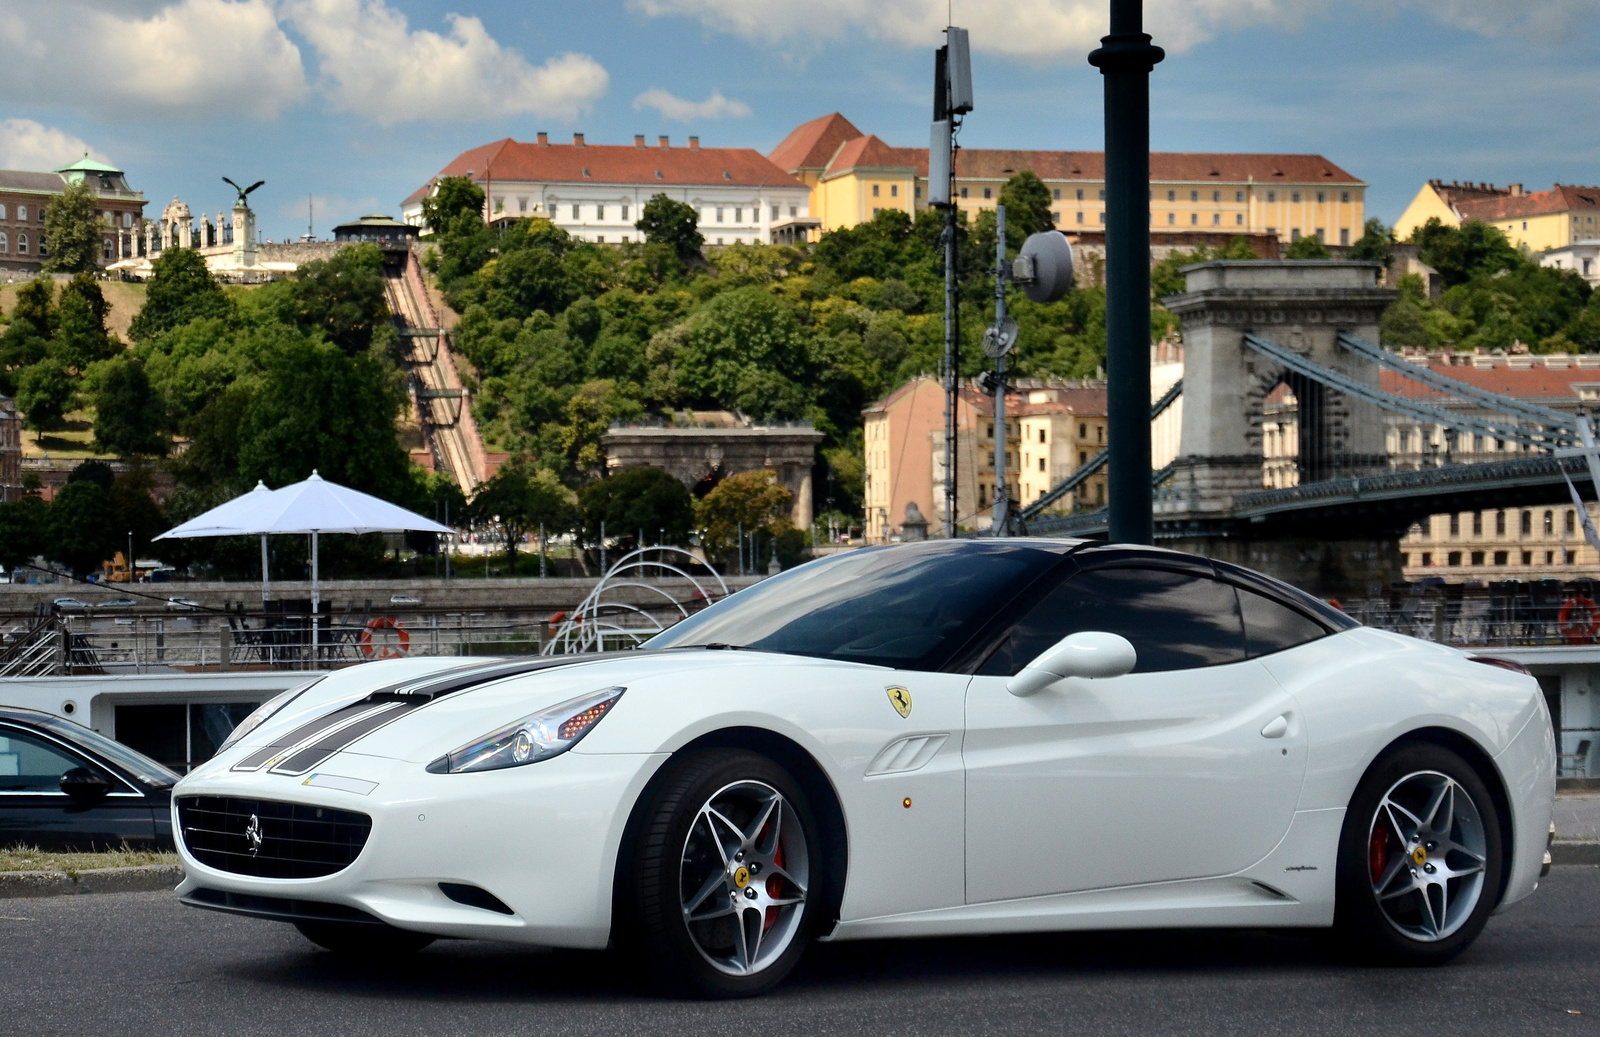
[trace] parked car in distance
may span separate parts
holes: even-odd
[[[72,721],[30,709],[0,705],[0,846],[26,845],[48,850],[106,850],[124,846],[171,849],[170,791],[180,776],[143,754]]]
[[[399,605],[418,605],[422,604],[421,599],[415,596],[407,594],[393,594],[390,599],[390,604]]]
[[[140,600],[128,597],[119,597],[96,602],[94,607],[99,608],[125,608],[136,607],[142,604]]]
[[[88,603],[80,599],[69,597],[59,597],[52,600],[52,604],[59,609],[70,609],[74,610],[83,609],[87,609],[91,607]]]
[[[200,608],[201,604],[187,597],[175,596],[167,598],[166,607],[172,609],[191,609]]]

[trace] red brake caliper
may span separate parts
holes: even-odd
[[[1374,826],[1369,843],[1369,869],[1372,881],[1375,885],[1383,876],[1387,861],[1387,835],[1382,826]]]
[[[776,899],[781,896],[783,884],[781,877],[774,872],[767,877],[765,885],[768,896]],[[774,906],[766,908],[763,926],[763,932],[771,929],[776,923],[778,912],[778,908]],[[783,852],[781,844],[775,850],[773,860],[774,865],[781,868],[784,864]]]

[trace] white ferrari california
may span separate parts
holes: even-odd
[[[703,610],[634,651],[520,660],[404,659],[342,669],[266,703],[172,793],[186,904],[293,923],[313,942],[342,953],[397,953],[445,936],[629,952],[661,986],[711,997],[767,990],[792,968],[810,941],[1079,929],[1185,927],[1334,927],[1370,961],[1440,963],[1473,942],[1492,913],[1530,895],[1539,881],[1553,804],[1555,758],[1550,720],[1537,683],[1518,666],[1367,628],[1289,585],[1231,565],[1164,550],[1068,541],[984,539],[869,548],[799,566]]]

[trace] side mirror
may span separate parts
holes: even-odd
[[[1136,663],[1136,653],[1131,643],[1122,636],[1104,632],[1084,631],[1067,636],[1033,660],[1009,681],[1007,687],[1012,694],[1021,697],[1030,696],[1068,677],[1101,678],[1121,676],[1131,671]]]
[[[104,776],[84,767],[73,767],[63,773],[60,782],[61,791],[79,801],[90,802],[103,798],[111,792],[113,786]]]

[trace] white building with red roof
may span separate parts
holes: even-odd
[[[536,216],[549,219],[578,239],[600,243],[627,243],[641,239],[634,225],[644,204],[659,193],[699,211],[699,229],[709,246],[803,239],[816,222],[810,218],[810,189],[755,150],[746,148],[701,148],[698,137],[689,136],[687,147],[674,147],[664,134],[653,147],[637,134],[632,145],[590,145],[579,132],[570,143],[552,143],[544,132],[532,143],[508,138],[465,151],[402,203],[403,220],[414,225],[422,224],[422,204],[443,177],[467,176],[485,190],[488,221]]]

